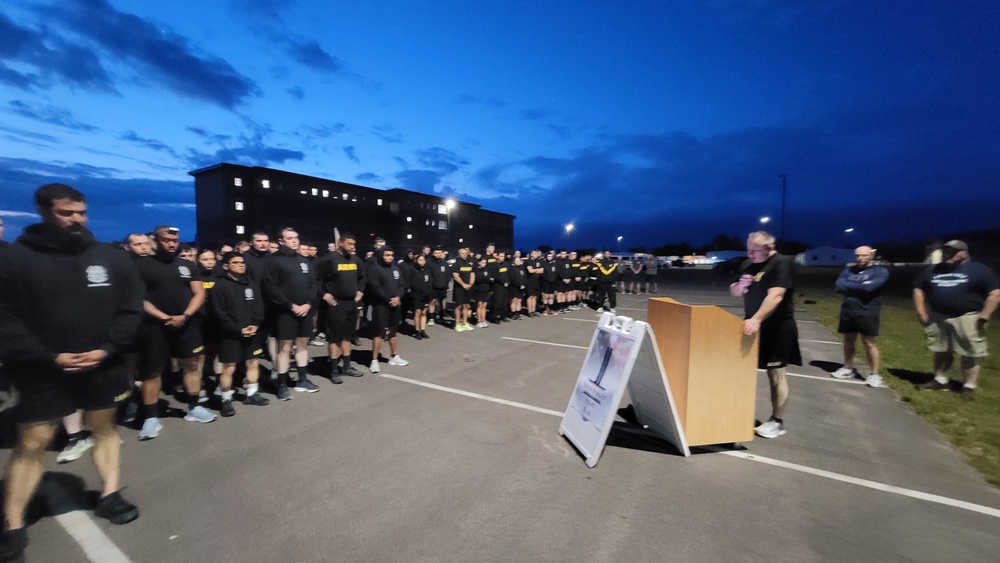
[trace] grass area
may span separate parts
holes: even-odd
[[[982,474],[990,484],[1000,488],[1000,320],[994,319],[987,330],[991,356],[984,360],[975,399],[971,401],[962,400],[957,393],[938,391],[919,391],[913,385],[932,378],[932,354],[926,349],[923,329],[917,322],[907,284],[899,283],[884,295],[879,343],[883,366],[881,370],[885,383],[918,414],[933,424],[965,455],[969,463]],[[815,319],[836,333],[841,297],[832,290],[838,272],[802,272],[796,301],[799,305],[813,315]],[[957,357],[949,375],[953,381],[962,381]],[[863,348],[859,341],[857,348],[863,362]]]

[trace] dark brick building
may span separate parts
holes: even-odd
[[[499,250],[513,248],[513,215],[485,210],[478,205],[454,200],[450,206],[446,198],[400,189],[382,190],[273,169],[222,163],[190,172],[195,179],[198,243],[209,247],[249,239],[254,231],[263,231],[274,237],[282,227],[291,226],[298,231],[303,242],[323,248],[334,239],[334,228],[357,235],[359,252],[366,249],[377,235],[399,251],[418,250],[424,244],[445,246],[453,255],[460,244],[480,251],[490,242],[495,242]]]

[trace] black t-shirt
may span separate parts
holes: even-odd
[[[540,269],[545,270],[544,261],[540,258],[536,259],[529,260],[525,262],[526,266],[530,267],[534,269]],[[538,280],[542,276],[541,272],[532,273],[528,271],[528,278]]]
[[[749,319],[759,310],[770,288],[785,288],[785,294],[781,302],[772,313],[764,322],[779,319],[790,319],[794,317],[794,305],[793,301],[794,287],[794,265],[791,257],[775,254],[762,263],[754,263],[749,260],[745,261],[742,266],[740,276],[747,274],[754,276],[754,280],[749,287],[747,292],[744,296],[745,318]]]
[[[915,287],[922,290],[925,294],[930,310],[936,313],[952,317],[983,310],[986,297],[991,291],[1000,288],[997,275],[985,265],[976,262],[968,261],[955,267],[942,263],[928,267],[916,280]]]
[[[460,258],[456,259],[456,260],[452,267],[452,273],[458,273],[461,280],[466,284],[470,283],[471,275],[475,268],[475,266],[471,258],[464,260]]]
[[[175,316],[184,314],[185,310],[189,304],[194,294],[189,283],[202,281],[198,266],[192,262],[173,256],[166,262],[163,257],[157,256],[137,258],[134,263],[145,286],[145,299],[165,314]]]

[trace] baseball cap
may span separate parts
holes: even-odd
[[[958,251],[968,251],[968,245],[964,242],[960,240],[954,239],[956,240],[951,240],[943,244],[941,248],[947,248],[952,249]]]

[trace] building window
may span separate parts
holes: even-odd
[[[438,213],[444,215],[448,213],[447,206],[444,204],[439,204],[438,207]]]
[[[412,217],[411,216],[407,216],[406,219],[407,222],[411,222],[412,221]]]
[[[309,193],[305,190],[300,190],[300,194],[305,195],[306,195]]]
[[[237,225],[235,230],[236,234],[237,234],[241,235],[245,233],[245,227],[242,225]]]
[[[471,223],[469,226],[470,231],[472,228],[473,230],[473,226]]]
[[[378,206],[382,206],[383,205],[383,201],[380,197],[378,200],[377,198],[377,204]]]
[[[235,178],[234,179],[234,186],[241,187],[242,185],[242,179],[238,177],[237,177]]]
[[[234,206],[235,204],[235,210],[240,211],[244,210],[244,205],[242,201],[235,201]]]
[[[413,235],[411,234],[407,234],[407,238],[408,240],[412,239]]]
[[[448,227],[447,221],[443,220],[439,221],[438,226],[439,230],[446,230]]]
[[[464,241],[464,239],[463,238],[459,238],[458,241],[459,243],[463,243]]]
[[[319,194],[319,190],[316,188],[312,188],[311,190],[311,194],[314,196],[318,196]]]
[[[329,197],[329,190],[322,190],[322,197],[327,198]]]
[[[347,193],[343,193],[343,200],[345,200],[345,201],[349,199],[349,194]]]
[[[262,188],[264,189],[268,189],[270,188],[270,184],[269,180],[265,179],[266,180],[262,180]]]

